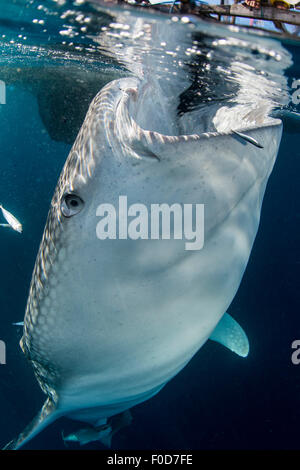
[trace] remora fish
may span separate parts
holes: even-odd
[[[130,424],[131,424],[132,418],[130,411],[127,410],[120,415],[111,418],[104,424],[96,426],[88,426],[73,433],[67,436],[62,435],[64,442],[77,442],[82,445],[95,441],[101,441],[105,446],[110,447],[111,443],[112,436],[120,429]]]
[[[0,224],[0,226],[7,227],[9,227],[16,231],[20,233],[22,233],[22,224],[17,220],[15,216],[14,216],[1,205],[0,204],[0,208],[5,219],[8,223],[9,224]]]
[[[93,100],[83,125],[64,167],[53,198],[31,283],[21,347],[31,362],[41,387],[48,397],[39,415],[8,448],[18,448],[58,417],[65,415],[96,426],[100,422],[150,398],[181,370],[210,336],[243,356],[248,353],[248,342],[237,323],[226,314],[222,328],[222,317],[236,293],[248,260],[259,222],[261,205],[266,184],[277,154],[282,130],[278,120],[259,128],[247,129],[247,135],[261,143],[263,150],[249,143],[245,145],[230,134],[208,133],[201,135],[169,136],[141,129],[135,120],[140,102],[145,106],[145,86],[137,79],[129,78],[115,81],[106,86]],[[184,251],[184,240],[99,240],[96,236],[96,212],[99,202],[108,201],[116,207],[119,195],[126,194],[130,202],[205,203],[205,245],[201,251]]]

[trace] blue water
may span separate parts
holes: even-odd
[[[250,342],[250,353],[247,359],[239,358],[218,344],[209,341],[185,368],[157,396],[133,409],[133,424],[113,437],[113,449],[185,449],[298,448],[300,367],[291,362],[291,342],[300,338],[299,297],[299,273],[300,261],[299,238],[299,197],[300,144],[297,100],[292,101],[293,83],[300,78],[300,45],[294,39],[282,40],[282,46],[290,58],[289,67],[284,71],[285,85],[271,58],[264,64],[281,90],[276,96],[277,110],[294,112],[293,116],[284,114],[284,133],[276,164],[269,181],[264,201],[260,227],[245,275],[229,311],[243,325]],[[107,16],[94,12],[88,4],[47,1],[13,2],[0,0],[0,78],[6,82],[6,104],[0,105],[1,126],[0,131],[0,200],[23,224],[23,235],[4,229],[0,233],[0,252],[1,266],[0,281],[0,337],[7,345],[7,365],[0,365],[0,446],[4,445],[24,428],[40,408],[45,399],[18,345],[23,329],[11,325],[23,319],[32,271],[51,199],[58,177],[72,144],[72,130],[80,124],[69,114],[61,122],[64,132],[51,128],[51,119],[58,119],[59,110],[56,103],[50,115],[43,119],[40,112],[46,88],[54,95],[67,80],[60,75],[69,69],[69,76],[91,81],[91,97],[84,87],[87,102],[97,92],[98,83],[123,75],[126,65],[117,57],[112,57],[97,48],[93,39],[102,24],[107,24]],[[221,81],[223,71],[217,71],[216,64],[229,69],[232,47],[228,44],[212,66],[211,77],[205,82],[203,63],[195,60],[192,66],[198,81],[203,79],[206,87],[204,95],[226,102],[234,92],[234,84]],[[64,449],[60,430],[71,431],[75,425],[71,420],[63,419],[48,428],[27,445],[27,449]],[[210,25],[198,25],[195,34],[205,34],[205,47],[209,48],[219,29],[214,29],[212,39],[208,39]],[[260,46],[264,38],[240,31],[241,36]],[[74,20],[81,12],[92,19],[85,23],[87,30],[81,31],[82,24]],[[228,38],[234,34],[220,27],[219,38]],[[213,94],[210,85],[212,77],[219,85]],[[103,448],[97,442],[83,447],[93,449]],[[194,106],[195,102],[189,97],[182,107]],[[242,60],[250,60],[243,52],[238,56]],[[65,128],[66,121],[71,121],[71,130]],[[68,30],[73,32],[64,35],[59,32]],[[75,86],[73,97],[80,92]],[[77,448],[76,444],[69,444],[69,448]],[[36,19],[45,23],[32,22]]]

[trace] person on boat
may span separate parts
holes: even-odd
[[[300,6],[300,4],[299,0],[270,0],[266,1],[258,0],[245,0],[245,4],[249,7],[257,9],[262,7],[260,6],[265,6],[270,5],[280,9],[284,9],[286,10],[291,8],[295,8],[295,6],[298,10]]]

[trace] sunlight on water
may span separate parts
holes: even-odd
[[[5,32],[0,36],[2,73],[3,79],[15,81],[17,71],[21,80],[22,71],[17,69],[17,65],[34,66],[38,71],[45,67],[74,66],[74,68],[106,73],[111,69],[120,73],[125,69],[138,76],[142,75],[147,67],[155,71],[155,79],[173,82],[185,92],[182,98],[182,105],[191,108],[205,104],[219,102],[246,104],[262,99],[269,102],[268,111],[275,107],[287,106],[289,99],[289,88],[283,72],[292,65],[292,58],[288,51],[278,41],[265,37],[247,34],[237,27],[225,27],[175,16],[158,18],[158,16],[140,12],[96,7],[97,11],[81,2],[58,2],[48,1],[43,4],[32,0],[24,7],[24,2],[20,0],[5,9],[2,15]]]

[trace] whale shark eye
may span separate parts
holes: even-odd
[[[64,217],[71,217],[74,215],[78,214],[82,209],[84,205],[83,201],[80,197],[75,194],[65,194],[62,199],[61,202],[61,211]]]

